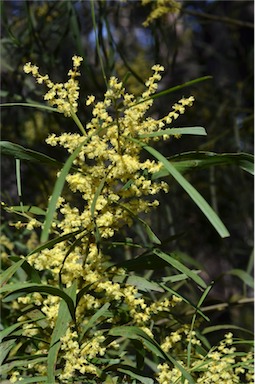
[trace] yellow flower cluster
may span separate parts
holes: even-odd
[[[65,382],[72,377],[76,370],[83,374],[87,373],[92,375],[98,376],[98,370],[96,366],[88,361],[98,356],[103,356],[106,348],[101,345],[105,341],[105,337],[99,333],[95,334],[94,336],[89,339],[85,339],[81,347],[78,342],[78,335],[76,331],[73,331],[69,328],[66,333],[61,339],[62,344],[60,349],[64,351],[65,366],[63,370],[59,377],[62,382]]]
[[[181,4],[175,0],[142,0],[142,5],[146,5],[150,3],[154,4],[153,5],[153,9],[143,24],[146,27],[152,22],[166,14],[170,13],[174,13],[178,15],[179,12],[181,8]]]
[[[0,251],[1,259],[2,263],[7,262],[8,264],[8,254],[9,254],[13,251],[14,247],[13,243],[9,240],[7,236],[3,234],[1,234],[0,237]]]
[[[251,351],[245,356],[241,357],[241,362],[247,362],[244,369],[237,360],[239,355],[235,355],[236,348],[232,346],[233,342],[233,333],[228,333],[218,346],[211,349],[206,356],[196,353],[191,356],[194,358],[190,368],[185,367],[184,361],[177,361],[196,379],[196,383],[201,384],[210,384],[217,383],[228,384],[241,383],[239,374],[245,375],[247,381],[251,384],[253,383],[253,363],[252,365],[253,357]],[[182,382],[182,372],[176,367],[170,367],[168,363],[158,364],[158,371],[157,380],[159,384],[166,384],[174,382]],[[168,353],[171,348],[171,353],[176,352],[176,345],[181,339],[181,332],[178,328],[177,332],[172,332],[171,336],[168,336],[165,341],[161,346],[164,351]],[[193,344],[201,345],[197,341],[193,333],[192,337]],[[188,334],[188,326],[185,326],[183,330]],[[181,348],[184,355],[185,353],[185,348]],[[188,380],[184,380],[184,384],[188,384]]]
[[[73,56],[73,69],[69,70],[68,75],[71,78],[65,83],[57,83],[55,84],[50,80],[48,75],[44,75],[44,76],[39,73],[39,69],[36,65],[32,65],[31,62],[24,65],[24,72],[28,74],[31,73],[36,79],[39,84],[44,83],[50,90],[45,94],[44,99],[48,101],[51,106],[57,106],[57,109],[66,116],[70,116],[77,111],[78,104],[77,101],[79,97],[79,89],[78,82],[75,77],[80,76],[80,74],[78,69],[83,59],[78,56]]]

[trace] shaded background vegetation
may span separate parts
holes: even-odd
[[[179,97],[194,95],[196,100],[195,105],[178,120],[178,126],[200,125],[206,128],[208,135],[204,138],[184,137],[158,146],[166,157],[190,150],[210,151],[220,153],[253,152],[253,1],[184,1],[179,15],[169,14],[155,21],[147,29],[142,25],[151,10],[151,4],[144,6],[138,1],[94,1],[97,25],[97,32],[107,77],[113,74],[123,79],[128,73],[127,88],[137,95],[143,88],[143,82],[150,74],[150,67],[157,62],[166,67],[160,90],[206,75],[211,75],[213,79],[158,99],[155,103],[154,112],[156,116],[164,115]],[[89,1],[1,1],[2,28],[1,41],[1,103],[12,102],[42,101],[43,88],[23,73],[23,65],[29,61],[37,64],[43,74],[48,73],[54,81],[64,81],[74,53],[84,57],[81,80],[81,92],[79,116],[85,121],[89,121],[90,115],[85,106],[85,96],[93,94],[100,98],[105,91],[104,83],[97,54]],[[252,292],[244,292],[239,279],[221,274],[233,268],[240,268],[252,273],[253,225],[253,179],[236,166],[225,166],[195,171],[186,176],[218,213],[232,235],[226,239],[221,239],[183,190],[173,181],[170,193],[161,197],[161,207],[153,213],[152,226],[160,238],[183,233],[168,249],[180,251],[201,263],[205,272],[203,277],[209,282],[213,279],[220,279],[210,294],[208,305],[224,301],[229,304],[238,297],[252,296]],[[52,114],[30,108],[12,107],[2,109],[2,140],[7,140],[48,154],[59,159],[65,159],[65,154],[44,144],[44,140],[50,132],[73,132],[76,128],[72,122],[58,114]],[[44,166],[22,163],[23,203],[46,207],[56,172]],[[233,323],[240,326],[252,328],[252,304],[246,304],[241,307],[228,305],[222,310],[209,313],[213,323]],[[13,159],[4,157],[2,161],[2,200],[11,205],[19,204],[16,187],[15,164]]]

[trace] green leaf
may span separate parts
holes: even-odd
[[[35,162],[38,162],[50,165],[58,168],[63,165],[62,164],[62,163],[48,156],[36,151],[25,148],[17,144],[12,143],[7,141],[1,141],[0,144],[0,149],[2,154],[4,155],[11,156],[17,159]]]
[[[97,188],[95,195],[94,195],[90,210],[91,212],[92,218],[94,218],[95,212],[96,203],[104,187],[106,179],[106,175],[101,181],[98,187]]]
[[[166,261],[157,259],[153,254],[148,254],[147,252],[139,256],[134,259],[126,260],[115,265],[118,267],[126,269],[130,271],[143,271],[147,269],[150,270],[154,270],[161,269],[169,265]]]
[[[162,278],[162,280],[164,283],[169,282],[173,283],[181,281],[188,279],[188,276],[185,274],[177,274],[179,275],[167,276]],[[191,270],[192,272],[197,274],[201,272],[200,270]]]
[[[39,272],[34,268],[24,259],[23,258],[23,263],[21,266],[22,269],[26,272],[27,276],[27,281],[30,281],[34,283],[39,284],[41,283],[41,280]],[[10,256],[10,259],[13,261],[19,261],[20,259],[20,257],[16,256]]]
[[[32,363],[34,364],[38,364],[44,362],[45,362],[47,357],[39,357],[38,359],[36,355],[33,356],[33,354],[30,359],[20,360],[15,360],[11,362],[4,364],[1,367],[1,375],[6,374],[12,370],[16,367],[21,367],[23,368],[27,366]],[[49,383],[52,384],[53,382]]]
[[[0,107],[14,107],[18,106],[25,107],[29,107],[38,109],[42,109],[47,111],[61,113],[57,108],[50,107],[46,105],[35,102],[29,103],[22,103],[16,102],[18,103],[4,103],[0,104]]]
[[[148,281],[146,278],[139,276],[132,275],[127,278],[126,283],[127,284],[134,286],[136,286],[139,290],[147,292],[149,291],[164,292],[164,290],[157,283],[152,281]]]
[[[22,381],[21,382],[22,384],[33,383],[45,382],[47,381],[47,377],[45,376],[40,376],[28,377],[24,377],[24,379],[21,375],[20,377],[22,377]]]
[[[50,346],[48,354],[47,365],[47,383],[50,384],[55,383],[55,371],[57,360],[58,353],[61,343],[60,338],[65,335],[67,329],[70,322],[72,318],[70,315],[70,311],[67,305],[67,301],[61,300],[59,307],[58,317],[52,334]],[[76,296],[77,282],[76,281],[66,290],[66,294],[74,303],[76,300]]]
[[[222,238],[227,237],[230,235],[228,231],[222,222],[213,210],[205,200],[193,186],[186,180],[168,160],[161,154],[158,151],[151,147],[142,143],[135,139],[130,139],[140,145],[163,164],[167,170],[176,180],[183,188],[189,195],[196,204],[201,210],[216,230]]]
[[[169,287],[163,283],[160,283],[164,290],[170,292],[171,294],[176,296],[182,299],[182,301],[188,304],[202,317],[207,321],[209,322],[210,320],[197,306],[188,299],[181,294],[177,291]]]
[[[154,380],[150,378],[143,376],[140,374],[140,370],[131,366],[125,365],[119,365],[117,369],[117,371],[118,371],[127,375],[131,378],[136,379],[134,380],[139,380],[139,383],[148,384],[153,384],[154,382]]]
[[[30,311],[26,311],[26,317],[27,317],[31,320],[28,320],[29,322],[32,321],[33,323],[37,323],[40,328],[44,329],[48,327],[49,325],[48,321],[45,314],[44,314],[37,308],[32,306],[32,308]],[[46,339],[45,341],[47,342]]]
[[[151,338],[143,331],[139,327],[133,326],[121,326],[110,329],[109,334],[113,336],[117,336],[129,339],[137,339],[142,341],[146,347],[148,349],[154,354],[159,357],[172,364],[179,369],[185,379],[186,378],[190,384],[195,384],[193,379],[189,373],[171,356],[163,351],[160,346],[155,340]]]
[[[80,336],[81,341],[87,331],[94,326],[96,322],[98,319],[99,318],[105,314],[110,306],[110,303],[105,303],[90,319],[83,328],[82,333]]]
[[[50,240],[43,244],[37,247],[27,255],[29,256],[33,255],[31,254],[37,253],[45,249],[51,249],[54,245],[63,241],[65,241],[71,238],[77,234],[81,233],[84,229],[81,229],[64,235],[59,236],[51,240]]]
[[[158,238],[147,223],[138,216],[133,213],[132,210],[131,210],[123,204],[117,203],[120,206],[131,214],[134,219],[135,220],[139,221],[143,226],[149,238],[149,240],[153,243],[151,244],[156,244],[160,245],[161,243],[160,239]]]
[[[254,280],[252,276],[245,271],[240,269],[233,269],[229,271],[226,273],[235,276],[236,276],[240,279],[247,285],[252,288],[254,288]]]
[[[48,207],[46,217],[41,235],[41,239],[40,240],[42,243],[47,241],[48,240],[50,228],[52,223],[58,199],[62,192],[63,187],[65,183],[66,177],[68,174],[73,162],[78,155],[82,147],[88,139],[86,139],[81,145],[77,147],[75,151],[70,155],[60,173],[55,184],[52,196],[51,197]]]
[[[3,339],[7,337],[13,333],[11,332],[14,332],[17,328],[21,327],[21,325],[27,322],[29,322],[29,319],[28,321],[20,322],[19,322],[8,327],[4,329],[0,332],[0,343],[2,343]]]
[[[0,293],[9,292],[11,292],[4,298],[5,302],[8,302],[8,297],[13,294],[13,293],[22,295],[22,294],[26,292],[29,293],[38,292],[42,294],[50,294],[54,296],[58,296],[62,298],[66,303],[70,312],[72,318],[75,319],[75,310],[74,303],[70,296],[62,290],[56,287],[48,285],[28,283],[17,283],[13,284],[9,284],[4,286],[0,288]]]
[[[174,257],[174,252],[170,255],[163,252],[157,249],[153,249],[152,252],[156,255],[164,260],[173,267],[183,273],[190,278],[200,286],[206,289],[207,287],[205,283],[200,276],[199,276],[191,270],[184,265]]]
[[[207,135],[207,134],[204,128],[199,126],[194,126],[196,127],[190,127],[174,128],[170,128],[163,130],[158,131],[140,135],[139,134],[139,138],[155,137],[159,136],[168,135],[180,135],[184,134],[199,135]]]
[[[1,342],[0,357],[0,365],[2,366],[3,363],[5,359],[8,355],[10,351],[16,344],[16,339],[12,339],[10,340],[6,340],[8,341]]]
[[[157,283],[152,281],[149,281],[145,278],[140,276],[130,275],[132,276],[126,275],[122,275],[118,276],[118,275],[113,278],[113,282],[117,282],[121,283],[125,281],[125,283],[129,285],[136,286],[139,290],[147,292],[147,291],[151,291],[164,292],[164,290]]]
[[[13,212],[13,213],[17,212],[21,212],[30,213],[37,215],[45,215],[46,213],[46,211],[38,207],[29,205],[23,205],[22,207],[20,206],[6,206],[5,209],[9,212]]]
[[[253,175],[254,175],[254,156],[250,154],[244,153],[225,153],[219,154],[212,152],[193,151],[189,152],[184,152],[184,153],[172,156],[168,159],[177,170],[182,173],[198,168],[206,168],[211,166],[222,165],[236,165],[240,167],[244,170]],[[154,181],[155,179],[167,176],[169,173],[165,167],[163,169],[151,176]]]
[[[132,106],[135,106],[146,101],[151,99],[155,99],[182,89],[186,87],[191,86],[206,80],[212,79],[212,76],[204,76],[199,78],[183,83],[183,84],[172,87],[160,92],[154,94],[147,99],[139,101]],[[132,108],[131,106],[130,108]]]
[[[8,283],[7,282],[13,275],[21,266],[24,262],[26,260],[22,259],[12,265],[2,273],[1,272],[0,279],[0,284],[1,288],[4,284]]]
[[[219,324],[221,325],[210,326],[203,329],[202,332],[203,335],[214,332],[218,332],[224,329],[229,330],[233,329],[241,331],[252,335],[252,336],[254,335],[253,331],[251,331],[247,329],[231,324]]]

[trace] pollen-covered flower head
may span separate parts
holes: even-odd
[[[40,75],[38,67],[30,62],[24,65],[24,72],[28,74],[31,73],[33,77],[35,77],[38,83],[40,84],[44,83],[50,90],[45,94],[44,99],[52,106],[56,106],[58,110],[66,116],[71,116],[72,114],[77,112],[78,105],[77,101],[79,97],[79,85],[76,77],[80,76],[79,67],[83,59],[83,58],[75,55],[72,59],[73,61],[73,69],[69,70],[68,75],[70,77],[68,81],[64,83],[54,83],[50,80],[48,75]]]

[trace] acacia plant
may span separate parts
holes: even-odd
[[[41,232],[39,244],[17,260],[2,274],[4,302],[9,307],[14,323],[2,331],[5,363],[2,372],[11,382],[84,383],[153,383],[154,379],[159,383],[211,383],[216,382],[229,383],[252,382],[252,352],[237,352],[235,344],[239,342],[229,331],[219,345],[211,347],[200,331],[202,320],[209,320],[199,308],[213,285],[207,286],[197,271],[191,270],[173,255],[165,252],[163,245],[144,219],[144,214],[158,206],[159,202],[154,196],[161,191],[168,193],[168,183],[161,180],[162,176],[171,175],[181,184],[200,207],[222,237],[229,235],[226,228],[201,196],[179,172],[177,168],[150,144],[182,134],[206,135],[203,127],[173,128],[171,124],[195,102],[192,96],[178,100],[166,116],[156,119],[149,113],[155,98],[172,90],[156,93],[163,69],[161,65],[152,66],[152,74],[145,83],[146,89],[139,97],[127,92],[123,83],[113,76],[107,82],[107,89],[102,100],[98,102],[92,94],[86,101],[86,107],[91,109],[92,119],[84,125],[78,118],[79,70],[82,58],[74,55],[72,69],[68,72],[69,80],[64,83],[53,83],[47,75],[41,75],[37,66],[29,62],[24,67],[25,72],[33,75],[38,83],[46,85],[48,89],[44,96],[53,110],[73,119],[81,133],[64,132],[58,136],[51,134],[46,141],[51,146],[60,145],[68,151],[69,157],[58,174],[56,183],[46,211],[39,211],[39,208],[23,206],[5,209],[20,213],[27,221],[26,228],[34,236]],[[176,289],[175,282],[184,280],[201,288],[202,294],[198,304],[193,304]],[[129,229],[137,221],[147,234],[147,240],[138,242],[129,236]],[[180,318],[181,308],[186,302],[194,309],[192,319]],[[157,266],[169,266],[172,274],[157,278]],[[26,273],[26,281],[20,282],[14,275],[22,267]],[[142,266],[151,273],[143,275],[133,274]],[[11,144],[4,143],[5,150],[14,150]],[[70,192],[61,192],[66,181]],[[128,248],[133,257],[128,260],[125,256]],[[20,153],[27,153],[24,148],[18,147]],[[15,227],[23,227],[19,220]],[[32,158],[35,154],[31,152],[26,154]],[[144,152],[151,154],[146,159]],[[47,157],[47,161],[56,161]]]
[[[220,219],[200,194],[183,175],[195,165],[201,167],[222,164],[236,164],[249,173],[253,173],[252,158],[249,154],[217,154],[210,152],[190,152],[166,158],[159,149],[163,141],[165,146],[183,135],[195,135],[206,136],[206,131],[202,126],[184,127],[176,126],[179,117],[194,104],[195,98],[189,95],[176,100],[163,117],[155,113],[155,101],[169,94],[209,79],[209,75],[162,91],[157,91],[164,68],[159,64],[153,65],[140,93],[129,90],[127,75],[121,80],[106,73],[97,39],[96,44],[106,90],[90,95],[84,100],[80,99],[80,88],[86,88],[86,83],[79,81],[81,64],[85,58],[74,54],[67,79],[60,83],[53,82],[48,74],[43,75],[35,64],[29,62],[24,65],[24,73],[33,76],[36,82],[45,89],[44,103],[14,103],[1,106],[16,108],[25,106],[60,114],[75,126],[71,133],[63,126],[60,133],[50,133],[46,140],[48,146],[60,148],[66,155],[66,162],[9,142],[1,142],[2,154],[15,157],[16,164],[18,193],[21,198],[20,161],[40,162],[57,171],[55,184],[48,202],[43,206],[28,205],[10,206],[2,202],[3,207],[14,222],[9,222],[1,236],[2,248],[1,294],[3,319],[0,335],[2,343],[1,368],[2,379],[12,383],[110,383],[114,384],[225,383],[252,383],[253,377],[252,341],[247,330],[240,330],[248,335],[246,339],[234,336],[235,325],[211,325],[203,305],[215,283],[206,281],[197,262],[172,251],[177,237],[165,232],[165,239],[160,239],[152,228],[153,215],[160,203],[162,194],[171,194],[171,185],[177,181],[199,208],[223,239],[230,234]],[[151,4],[152,10],[143,24],[148,26],[163,15],[180,12],[180,3],[173,0],[143,1],[141,5]],[[250,274],[235,268],[232,273],[240,278],[246,286],[252,287],[253,283]],[[215,344],[211,343],[210,333],[225,328],[225,336]],[[93,0],[91,1],[92,18],[96,30]],[[193,297],[186,292],[196,292]]]

